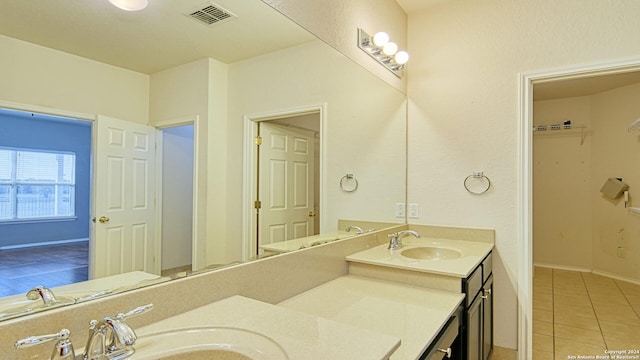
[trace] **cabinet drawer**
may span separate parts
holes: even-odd
[[[478,266],[474,271],[467,279],[463,280],[463,290],[466,294],[466,306],[469,307],[482,287],[483,281],[482,266]]]
[[[483,283],[486,282],[489,277],[492,273],[492,253],[490,252],[485,259],[482,264],[483,272]]]
[[[458,312],[456,315],[452,316],[447,323],[434,342],[430,346],[428,350],[419,358],[422,360],[439,360],[446,357],[446,352],[440,350],[447,350],[451,351],[451,358],[460,358],[460,354],[456,354],[454,353],[460,349],[454,349],[452,345],[458,336],[460,323],[460,316]]]

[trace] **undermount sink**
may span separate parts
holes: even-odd
[[[184,359],[195,360],[204,359],[241,360],[259,360],[264,359],[287,360],[288,356],[281,346],[267,336],[245,329],[229,327],[200,327],[165,331],[139,336],[135,346],[136,351],[130,360],[180,360]]]
[[[460,258],[463,255],[460,251],[453,249],[431,246],[422,246],[420,247],[415,247],[407,249],[401,251],[401,255],[409,258],[423,260],[447,260]]]

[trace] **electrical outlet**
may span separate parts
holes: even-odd
[[[415,203],[411,203],[413,204],[408,204],[408,208],[409,214],[408,213],[409,218],[411,218],[416,219],[420,217],[420,208],[419,204]]]
[[[621,246],[617,248],[617,256],[620,258],[625,258],[625,249]]]
[[[396,203],[395,212],[395,216],[399,218],[404,218],[405,216],[405,204],[403,203]]]

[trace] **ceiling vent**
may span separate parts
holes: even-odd
[[[211,2],[207,3],[203,4],[197,8],[185,13],[186,15],[199,22],[208,26],[221,23],[238,17],[234,14],[218,5]]]

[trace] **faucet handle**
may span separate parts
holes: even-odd
[[[153,304],[151,303],[146,305],[140,306],[125,313],[120,313],[116,315],[116,319],[120,320],[121,321],[125,321],[127,318],[143,314],[144,313],[153,309]]]
[[[36,336],[32,336],[16,341],[15,346],[18,349],[22,349],[49,342],[54,340],[58,340],[54,348],[51,358],[53,360],[62,360],[64,359],[75,360],[75,352],[72,344],[69,339],[70,331],[67,329],[61,329],[59,333]]]

